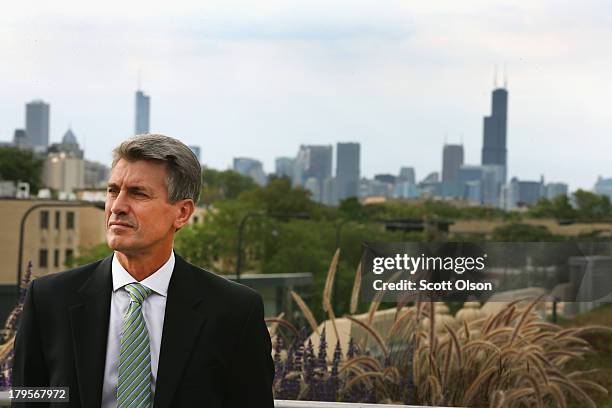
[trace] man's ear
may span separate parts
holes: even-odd
[[[189,220],[195,209],[194,201],[190,199],[184,199],[177,202],[173,204],[178,210],[178,216],[174,222],[174,226],[177,231],[186,224],[187,224]]]

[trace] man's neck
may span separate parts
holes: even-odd
[[[115,255],[123,268],[133,277],[139,282],[151,275],[163,266],[170,258],[172,251],[171,247],[169,251],[165,251],[158,256],[145,255],[141,254],[128,254],[117,251],[115,251]]]

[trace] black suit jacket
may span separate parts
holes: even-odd
[[[270,338],[263,319],[263,304],[260,296],[252,290],[190,264],[177,255],[168,290],[154,402],[154,408],[182,407],[233,408],[253,407],[258,408],[273,407],[272,384],[274,374]],[[13,372],[13,386],[70,386],[70,404],[57,404],[62,407],[100,407],[103,381],[112,288],[111,256],[95,263],[72,270],[39,278],[33,281],[28,291],[16,339]]]

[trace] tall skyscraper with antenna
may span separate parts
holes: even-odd
[[[150,97],[140,90],[140,83],[138,89],[135,95],[135,134],[142,134],[150,132]]]
[[[507,81],[505,77],[503,87],[497,87],[497,74],[494,80],[495,89],[492,93],[492,106],[491,115],[484,118],[482,160],[482,165],[495,165],[501,167],[501,183],[505,184],[507,177],[507,123],[508,101]]]

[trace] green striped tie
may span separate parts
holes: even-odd
[[[142,312],[142,303],[153,291],[139,283],[131,283],[124,286],[130,296],[130,304],[124,317],[120,342],[120,351],[118,371],[117,398],[117,408],[132,407],[150,407],[152,403],[152,392],[151,388],[152,378],[150,349],[148,332]]]

